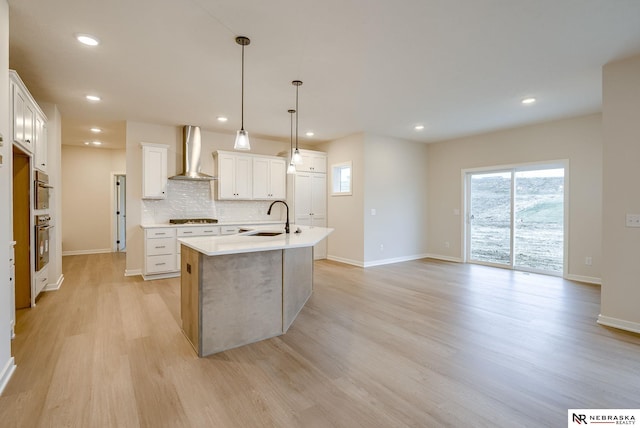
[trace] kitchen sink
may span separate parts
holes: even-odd
[[[283,232],[259,232],[255,233],[249,235],[251,236],[277,236],[283,234]]]

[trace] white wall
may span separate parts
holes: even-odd
[[[65,145],[61,149],[62,213],[62,250],[64,255],[110,252],[113,246],[111,232],[113,213],[111,208],[113,183],[112,178],[112,173],[121,173],[125,171],[126,165],[126,150],[115,150]]]
[[[599,283],[601,277],[602,261],[601,205],[602,197],[602,121],[600,113],[586,116],[550,122],[432,144],[428,145],[428,185],[429,207],[428,215],[429,253],[441,258],[459,260],[463,258],[462,216],[453,214],[456,208],[463,214],[463,192],[461,174],[462,169],[507,165],[565,159],[569,159],[569,194],[568,273],[570,278]],[[592,266],[585,265],[585,257],[592,257]],[[445,242],[450,242],[450,248],[446,248]]]
[[[15,368],[14,360],[11,354],[10,309],[14,303],[10,298],[10,291],[8,286],[9,270],[9,243],[12,239],[12,226],[10,216],[10,208],[12,204],[10,185],[11,179],[9,166],[12,158],[11,141],[9,134],[9,80],[8,76],[9,62],[9,15],[8,4],[6,0],[0,0],[0,132],[3,136],[3,145],[0,149],[0,154],[4,160],[0,168],[0,394],[4,388]]]
[[[425,257],[427,250],[427,148],[424,144],[376,135],[360,133],[337,140],[315,146],[314,149],[327,152],[329,175],[331,164],[352,161],[352,196],[328,196],[328,226],[336,230],[328,237],[328,258],[363,267]],[[376,209],[376,215],[371,215],[371,209]]]
[[[640,214],[640,192],[637,187],[640,182],[640,55],[632,58],[605,65],[603,69],[603,123],[604,145],[603,163],[604,187],[603,214],[603,250],[604,258],[602,279],[600,323],[633,331],[640,332],[640,310],[638,305],[640,301],[640,228],[625,228],[626,213]]]
[[[427,252],[427,145],[392,138],[366,134],[365,138],[364,203],[364,266],[425,257]],[[373,208],[377,211],[375,216],[370,213]]]
[[[336,230],[328,237],[327,252],[327,257],[332,260],[340,261],[360,266],[364,266],[364,208],[365,186],[364,179],[365,175],[364,134],[357,134],[327,143],[319,145],[314,149],[327,152],[328,159],[327,164],[330,172],[331,165],[348,161],[352,161],[352,196],[328,196],[327,205],[327,226]]]
[[[126,275],[140,274],[143,266],[143,232],[139,225],[150,216],[144,210],[154,206],[160,206],[164,204],[141,200],[142,177],[141,173],[142,161],[141,142],[165,144],[169,146],[168,161],[168,175],[171,176],[182,171],[182,127],[135,122],[126,122],[127,212],[127,252]],[[201,169],[204,173],[215,175],[213,152],[220,150],[233,151],[235,135],[212,132],[201,130],[202,144]],[[265,221],[274,219],[276,213],[271,217],[265,215],[270,202],[242,201],[211,201],[211,215],[226,220],[244,220],[244,218],[229,218],[238,216],[243,209],[263,212]],[[289,150],[289,143],[255,138],[251,138],[251,154],[277,155],[281,152]],[[180,188],[181,183],[171,187]],[[202,204],[197,207],[200,213]]]

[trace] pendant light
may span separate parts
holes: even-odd
[[[290,137],[290,162],[287,169],[287,174],[296,174],[296,169],[293,160],[293,113],[296,113],[296,110],[290,109],[289,108],[288,112],[290,115],[290,126],[291,130]]]
[[[296,116],[295,139],[295,149],[293,153],[292,160],[292,164],[297,165],[302,164],[302,158],[298,148],[298,116],[299,112],[298,99],[298,91],[299,87],[304,83],[299,80],[295,80],[291,82],[296,88]]]
[[[244,114],[244,47],[250,44],[250,39],[243,36],[239,36],[235,38],[236,43],[242,46],[242,87],[241,110],[241,129],[237,131],[237,135],[235,140],[234,149],[237,150],[250,150],[250,144],[249,139],[248,132],[244,130],[243,124]]]

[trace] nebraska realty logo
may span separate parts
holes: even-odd
[[[568,426],[573,427],[592,424],[596,424],[597,426],[606,425],[635,425],[637,420],[640,418],[640,409],[568,409]]]

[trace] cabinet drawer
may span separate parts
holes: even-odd
[[[202,236],[212,236],[219,235],[220,231],[218,226],[195,226],[191,227],[183,227],[177,229],[177,237]]]
[[[146,233],[146,237],[149,238],[154,238],[175,237],[176,235],[176,229],[174,228],[159,228],[155,229],[147,229]]]
[[[147,239],[146,254],[147,256],[158,255],[171,254],[175,254],[175,238],[157,238],[153,239]]]
[[[165,272],[176,271],[176,255],[172,253],[173,254],[162,255],[148,256],[146,259],[146,273],[151,274]]]
[[[237,226],[222,226],[221,225],[220,230],[221,235],[228,235],[238,233],[239,227]]]

